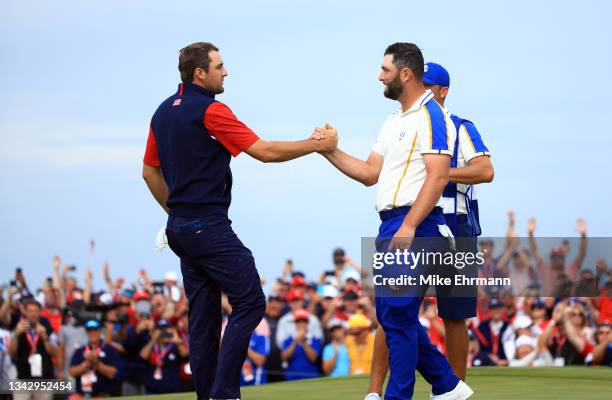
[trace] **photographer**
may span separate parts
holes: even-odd
[[[134,329],[128,329],[127,333],[127,337],[122,343],[125,350],[124,358],[126,366],[125,370],[122,394],[128,396],[145,395],[144,380],[144,372],[147,366],[145,362],[140,356],[140,352],[150,340],[155,324],[151,316],[151,306],[148,293],[144,291],[136,291],[132,297],[133,303],[133,310],[136,321]]]
[[[180,377],[180,370],[181,364],[184,358],[188,357],[188,351],[183,340],[179,337],[177,332],[167,320],[161,319],[156,324],[155,328],[152,332],[150,341],[144,346],[140,352],[140,356],[147,364],[144,370],[143,375],[144,384],[147,394],[168,393],[179,392],[181,388]]]
[[[45,327],[41,322],[41,306],[35,299],[30,298],[23,301],[22,308],[24,315],[17,324],[9,347],[9,351],[15,362],[17,369],[17,375],[18,379],[51,379],[55,378],[54,370],[52,360],[56,353],[55,336],[50,326]]]
[[[71,359],[69,373],[72,377],[76,378],[76,393],[93,397],[116,396],[121,395],[121,382],[118,378],[121,374],[122,364],[120,355],[115,348],[102,342],[101,337],[101,324],[96,320],[90,320],[85,323],[85,327],[88,338],[88,344],[77,349],[74,353]]]

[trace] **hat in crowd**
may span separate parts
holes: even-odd
[[[323,287],[322,292],[322,296],[325,298],[333,298],[338,297],[339,293],[338,289],[335,286],[328,284]]]
[[[612,328],[612,321],[606,320],[603,321],[597,325],[597,329],[601,328],[602,327],[608,327]]]
[[[330,331],[331,330],[339,326],[345,329],[346,329],[347,325],[347,321],[341,319],[336,317],[332,317],[328,320],[327,327]]]
[[[348,328],[351,329],[357,329],[368,328],[372,325],[370,321],[365,315],[361,314],[354,314],[349,318],[348,323]]]
[[[303,320],[309,321],[309,314],[307,310],[302,308],[297,310],[293,312],[294,321]]]
[[[294,287],[305,287],[307,284],[307,282],[303,276],[297,275],[293,277],[291,281],[291,286]]]
[[[160,329],[164,329],[169,328],[172,326],[170,322],[168,320],[164,319],[159,319],[156,324],[156,328]]]
[[[176,282],[178,281],[178,276],[176,272],[172,270],[167,272],[166,273],[164,279],[164,280],[168,280]]]
[[[528,345],[534,348],[535,348],[537,343],[537,339],[531,336],[525,335],[521,335],[516,339],[515,344],[517,348],[524,345]]]
[[[113,304],[114,300],[113,301],[113,296],[109,293],[105,292],[101,292],[103,293],[100,293],[99,298],[100,303],[104,305],[108,305]]]
[[[537,308],[546,308],[545,302],[540,299],[537,299],[531,303],[531,307],[532,309]]]
[[[334,248],[333,255],[334,257],[339,256],[340,256],[344,257],[346,254],[344,249],[340,248],[336,248],[335,250]]]
[[[357,293],[353,290],[348,290],[344,292],[343,296],[343,300],[357,300],[359,297],[358,293]]]
[[[517,315],[512,324],[513,329],[517,330],[518,329],[524,329],[528,328],[533,325],[533,321],[528,316],[524,315]]]
[[[351,269],[342,274],[342,278],[344,283],[346,284],[348,280],[353,280],[357,283],[359,283],[361,277],[359,272],[353,269]]]
[[[491,298],[489,302],[489,307],[490,309],[501,308],[503,307],[503,304],[500,299],[496,298]]]
[[[85,323],[84,327],[86,331],[97,330],[101,329],[101,325],[99,321],[95,320],[89,320]]]
[[[133,300],[137,302],[137,301],[144,300],[149,300],[149,293],[145,291],[139,290],[140,291],[136,291],[133,296]]]
[[[450,87],[450,77],[448,71],[444,67],[439,64],[431,62],[425,63],[424,69],[423,82],[426,84],[435,85],[439,85],[445,87]]]
[[[290,302],[298,300],[303,300],[304,298],[302,291],[298,289],[290,289],[287,295],[287,300]]]
[[[299,271],[293,271],[291,274],[291,276],[292,278],[296,276],[301,276],[299,277],[305,278],[305,274],[303,272]]]
[[[271,292],[268,297],[268,300],[271,300],[284,301],[284,298],[282,296],[275,292]]]
[[[122,295],[126,297],[130,297],[131,298],[134,294],[134,290],[129,288],[127,288],[122,291]]]
[[[336,276],[334,275],[326,275],[324,281],[324,283],[328,285],[333,285],[334,287],[337,283]]]

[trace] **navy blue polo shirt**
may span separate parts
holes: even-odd
[[[180,377],[180,370],[182,363],[187,360],[180,356],[178,349],[174,344],[169,344],[169,348],[163,356],[161,371],[161,379],[156,379],[155,375],[155,371],[157,367],[155,360],[156,355],[152,352],[151,356],[144,369],[142,379],[145,387],[148,393],[165,393],[178,392],[181,390]]]
[[[260,138],[236,118],[229,108],[224,104],[215,100],[215,95],[199,85],[188,83],[180,84],[177,92],[162,102],[152,117],[144,160],[145,164],[156,167],[160,167],[169,190],[167,205],[170,210],[170,214],[181,217],[203,217],[213,215],[221,215],[226,216],[231,200],[232,176],[230,166],[231,156],[236,156],[247,149]]]
[[[119,352],[113,347],[107,344],[103,344],[100,351],[98,353],[98,358],[100,362],[117,368],[117,372],[114,379],[110,379],[103,375],[97,371],[95,371],[97,381],[93,384],[91,394],[92,396],[101,395],[117,395],[120,390],[120,379],[122,372],[123,363]],[[76,350],[73,354],[70,364],[71,367],[80,364],[85,361],[84,353],[87,346],[83,346]],[[81,377],[76,377],[76,393],[84,394],[81,383]]]

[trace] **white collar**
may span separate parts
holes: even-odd
[[[433,94],[431,90],[430,89],[426,89],[424,93],[411,105],[409,109],[404,112],[401,107],[397,110],[397,114],[400,115],[404,115],[411,112],[415,111],[419,109],[423,106],[430,100],[433,98]]]

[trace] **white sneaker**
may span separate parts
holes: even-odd
[[[456,387],[451,391],[443,394],[437,395],[430,394],[430,400],[466,400],[474,394],[473,390],[464,382],[460,380]]]
[[[363,399],[366,400],[381,400],[381,396],[377,393],[370,393]]]

